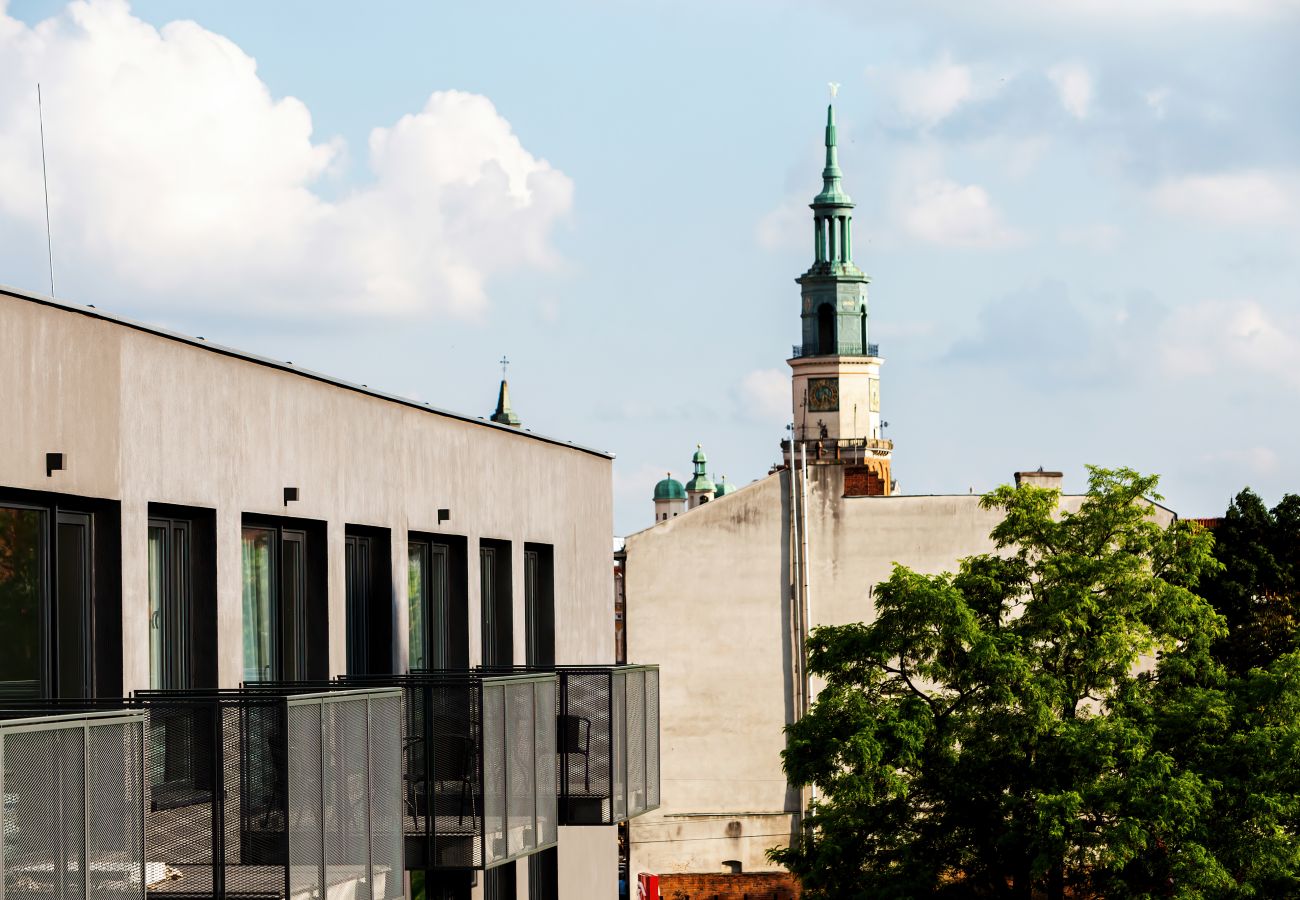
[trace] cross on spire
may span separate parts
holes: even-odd
[[[506,377],[507,369],[510,362],[507,357],[503,354],[502,359],[498,361],[502,369],[503,380]]]

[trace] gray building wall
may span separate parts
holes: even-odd
[[[208,347],[201,341],[147,330],[85,310],[44,302],[5,289],[0,297],[0,486],[116,500],[121,504],[121,577],[124,690],[149,687],[147,518],[150,502],[216,509],[218,674],[221,687],[237,686],[242,672],[241,516],[249,512],[326,521],[330,675],[345,669],[344,526],[365,525],[391,529],[394,643],[399,667],[407,660],[406,534],[409,530],[467,536],[471,664],[480,657],[478,539],[510,540],[513,559],[514,659],[524,662],[524,542],[554,546],[557,663],[607,663],[613,659],[613,597],[609,545],[612,523],[611,458],[511,429],[440,414],[273,364]],[[617,858],[614,828],[560,829],[561,896],[616,897]],[[45,453],[66,453],[66,469],[46,477]],[[300,500],[285,507],[282,490],[297,486]],[[437,509],[451,509],[451,521],[438,524]],[[526,883],[526,866],[520,866],[521,891]]]

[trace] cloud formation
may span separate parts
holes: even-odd
[[[920,182],[909,199],[903,215],[903,225],[913,236],[935,244],[960,247],[987,248],[1016,244],[1023,238],[1017,231],[1006,224],[987,191],[980,185],[962,185],[944,177]]]
[[[324,313],[406,316],[436,312],[474,319],[485,311],[492,270],[554,265],[550,235],[573,204],[570,178],[529,152],[488,98],[458,91],[435,91],[420,110],[371,132],[368,151],[370,183],[333,200],[320,191],[347,161],[342,141],[314,139],[310,110],[295,97],[275,98],[258,75],[255,60],[226,38],[189,21],[174,21],[158,29],[134,16],[125,0],[79,0],[33,28],[0,13],[0,210],[1,224],[44,228],[34,86],[39,80],[44,95],[56,264],[63,272],[95,271],[94,295],[129,294],[133,307],[193,307],[236,315],[315,316]]]
[[[1165,180],[1151,191],[1151,200],[1164,212],[1177,216],[1186,216],[1222,225],[1234,226],[1243,225],[1268,226],[1300,223],[1300,176],[1292,173],[1255,169],[1222,173],[1189,175]]]

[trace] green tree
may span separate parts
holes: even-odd
[[[819,794],[800,841],[771,855],[801,877],[809,898],[1253,896],[1254,884],[1286,885],[1292,867],[1286,810],[1254,820],[1247,799],[1234,811],[1214,808],[1230,793],[1285,806],[1282,768],[1295,762],[1294,662],[1238,690],[1208,651],[1225,632],[1222,618],[1192,589],[1216,568],[1210,534],[1185,521],[1162,527],[1151,513],[1156,479],[1125,469],[1093,469],[1087,495],[1075,512],[1060,509],[1058,492],[1029,486],[997,488],[982,503],[1006,514],[992,534],[999,552],[964,559],[955,574],[923,575],[899,566],[877,590],[873,623],[818,628],[809,639],[810,670],[826,682],[809,714],[789,728],[784,767],[793,783],[814,786]],[[1254,881],[1241,862],[1268,842],[1246,840],[1233,856],[1214,829],[1244,824],[1276,829],[1272,851]],[[1263,794],[1256,791],[1259,771],[1279,777]],[[1254,766],[1229,783],[1222,780],[1238,766]]]
[[[1300,496],[1288,494],[1270,511],[1256,493],[1246,488],[1235,497],[1215,533],[1215,554],[1224,568],[1207,579],[1199,591],[1227,621],[1228,633],[1214,644],[1214,653],[1232,673],[1243,675],[1256,667],[1266,667],[1282,655],[1300,647]]]

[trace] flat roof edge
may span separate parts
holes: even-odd
[[[396,404],[474,425],[497,430],[610,460],[616,459],[614,454],[564,440],[444,409],[422,402],[377,390],[294,365],[131,319],[101,310],[91,305],[82,305],[0,284],[0,295],[56,308],[154,335],[215,353],[275,369]]]

